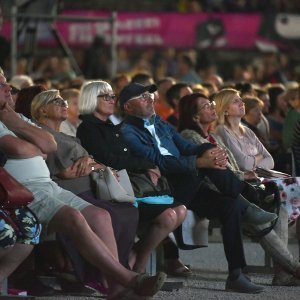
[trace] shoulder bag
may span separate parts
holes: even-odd
[[[23,226],[16,215],[16,209],[21,208],[28,212],[28,213],[35,222],[36,226],[36,232],[30,234],[30,238],[37,237],[40,233],[40,227],[38,219],[32,211],[26,206],[32,202],[34,198],[32,193],[12,176],[2,167],[0,167],[0,216],[15,230],[17,234],[29,237],[28,231],[24,230]]]
[[[102,200],[109,201],[124,202],[135,203],[135,198],[131,183],[128,176],[127,171],[124,169],[117,171],[116,170],[117,176],[114,175],[112,169],[109,167],[105,167],[104,169],[100,169],[96,170],[91,173],[92,183],[93,184],[92,188],[95,193],[96,197]]]
[[[33,194],[24,186],[20,183],[4,169],[5,168],[0,167],[0,207],[6,210],[11,210],[25,206],[32,202],[33,198]]]
[[[151,197],[167,195],[171,195],[171,191],[166,177],[162,176],[158,179],[157,185],[154,185],[147,173],[141,173],[129,172],[129,176],[134,192],[135,196],[138,198]]]

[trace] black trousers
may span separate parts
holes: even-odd
[[[227,259],[229,272],[238,268],[242,268],[246,266],[241,231],[241,216],[247,207],[239,200],[239,196],[235,198],[225,196],[218,192],[211,190],[208,186],[204,186],[199,189],[190,206],[189,209],[193,210],[199,217],[205,217],[209,219],[218,218],[222,226],[222,234],[225,254]]]

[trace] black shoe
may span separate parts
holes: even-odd
[[[240,274],[237,279],[233,280],[231,280],[228,276],[226,283],[225,290],[229,292],[233,292],[244,293],[253,294],[260,293],[264,291],[264,288],[251,282],[250,279],[243,274]]]

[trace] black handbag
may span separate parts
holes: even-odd
[[[140,198],[155,196],[171,195],[171,191],[167,180],[166,177],[162,176],[158,179],[157,185],[153,184],[150,178],[147,173],[142,173],[128,172],[135,196],[135,197]]]
[[[275,182],[270,182],[262,183],[251,183],[245,182],[245,187],[242,194],[245,198],[261,208],[266,211],[277,214],[279,217],[280,209],[281,205],[280,194],[278,187]],[[265,236],[267,234],[274,228],[277,222],[278,218],[271,222],[270,226],[260,230],[254,231],[243,228],[243,233],[247,236],[252,238]]]

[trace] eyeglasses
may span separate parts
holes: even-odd
[[[198,111],[201,111],[202,109],[207,110],[214,108],[216,104],[214,101],[204,104],[201,108],[200,107]]]
[[[116,101],[116,95],[114,94],[101,94],[96,97],[99,97],[103,98],[104,101],[108,102],[112,101]]]
[[[52,100],[47,104],[53,104],[57,106],[64,107],[68,108],[68,102],[65,100],[61,98],[56,98]]]
[[[144,102],[150,99],[152,99],[152,94],[150,92],[146,92],[136,97],[130,99],[129,102],[130,100],[134,100],[138,99],[143,101]]]

